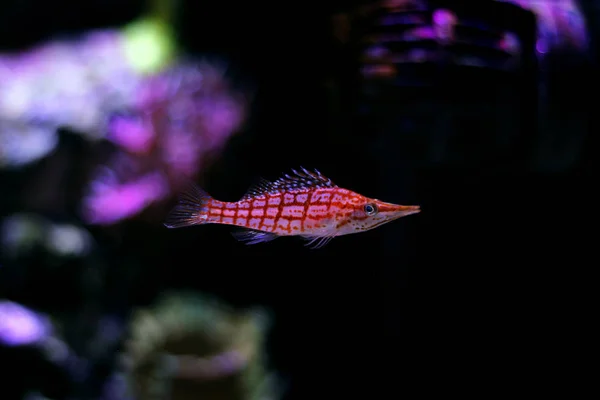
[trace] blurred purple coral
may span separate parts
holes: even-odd
[[[104,129],[104,118],[111,112],[128,106],[141,75],[135,71],[126,59],[122,34],[117,31],[106,30],[89,33],[76,40],[48,42],[20,53],[0,55],[0,117],[10,120],[27,121],[43,121],[55,127],[68,127],[89,135],[97,137]]]
[[[445,44],[449,43],[455,39],[455,25],[457,24],[458,20],[457,16],[451,11],[446,9],[438,9],[433,12],[432,18],[433,20],[433,27],[437,40]]]
[[[95,224],[111,224],[135,215],[152,203],[166,198],[171,191],[178,191],[186,181],[195,177],[213,155],[217,155],[228,139],[242,124],[246,111],[246,101],[225,78],[223,68],[210,63],[176,63],[170,68],[154,75],[146,76],[135,70],[126,57],[124,36],[120,31],[106,30],[88,33],[77,40],[49,42],[17,54],[0,54],[0,166],[18,166],[29,163],[49,154],[58,144],[57,129],[68,128],[95,139],[106,138],[117,146],[117,154],[106,167],[119,179],[104,181],[98,172],[93,178],[83,204],[85,221]]]
[[[10,346],[17,346],[33,344],[40,342],[48,336],[50,332],[50,325],[43,317],[32,311],[16,303],[8,301],[0,301],[0,342]]]
[[[179,191],[188,181],[194,179],[201,170],[208,165],[211,157],[219,153],[233,133],[241,126],[245,118],[247,101],[244,96],[234,90],[225,78],[223,71],[210,63],[192,64],[181,63],[161,73],[149,77],[142,81],[134,97],[133,106],[127,114],[113,115],[106,138],[116,145],[116,154],[107,165],[99,169],[92,180],[88,194],[84,199],[85,219],[90,224],[112,224],[135,215],[151,204],[164,199],[171,193]],[[107,172],[113,179],[105,179]]]
[[[495,0],[502,2],[513,3],[525,9],[531,10],[536,15],[538,24],[538,36],[536,48],[539,55],[542,56],[549,51],[568,48],[577,51],[585,51],[588,46],[588,37],[585,19],[580,9],[576,0]]]
[[[56,131],[60,128],[68,128],[92,139],[98,139],[104,134],[107,116],[119,110],[128,108],[134,99],[133,95],[142,77],[127,60],[123,34],[116,30],[102,30],[88,33],[72,40],[59,40],[49,41],[21,52],[0,54],[0,165],[17,166],[24,165],[43,157],[53,150],[57,142]]]

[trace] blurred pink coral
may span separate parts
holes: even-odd
[[[154,139],[154,133],[153,128],[146,118],[138,119],[130,118],[123,116],[117,116],[110,121],[108,130],[107,139],[129,152],[134,153],[143,153],[149,151]]]
[[[103,169],[99,169],[90,184],[91,189],[84,200],[85,218],[87,222],[95,224],[111,224],[133,216],[151,204],[166,198],[169,194],[179,191],[186,182],[194,179],[201,170],[208,165],[209,156],[218,154],[231,136],[242,124],[245,118],[247,104],[244,96],[232,89],[222,70],[208,63],[193,65],[181,63],[161,73],[147,78],[139,85],[133,108],[128,115],[115,115],[109,125],[108,139],[117,146],[117,154]],[[114,179],[104,180],[108,170]]]
[[[163,198],[168,194],[168,185],[165,178],[158,173],[154,173],[137,179],[128,183],[108,185],[95,185],[93,190],[85,200],[85,206],[84,217],[88,223],[105,225],[114,223],[122,219],[133,216],[153,202]]]

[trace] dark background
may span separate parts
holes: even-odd
[[[337,184],[380,199],[403,204],[420,204],[423,212],[364,234],[338,238],[320,251],[309,251],[300,241],[283,239],[267,244],[243,247],[229,236],[227,228],[218,226],[171,231],[134,222],[123,224],[121,246],[104,250],[105,257],[132,270],[109,269],[103,291],[96,298],[107,312],[125,315],[132,306],[149,303],[165,288],[191,288],[214,293],[237,305],[264,304],[275,312],[276,324],[270,339],[270,355],[277,370],[290,380],[289,398],[398,397],[413,391],[468,394],[487,382],[485,393],[508,390],[517,383],[536,381],[561,355],[559,330],[580,325],[580,312],[587,301],[585,283],[594,235],[591,161],[596,155],[596,50],[598,9],[584,3],[592,48],[585,63],[567,67],[558,62],[552,73],[551,102],[563,120],[585,118],[584,138],[573,162],[565,162],[565,156],[535,158],[544,142],[537,134],[537,65],[529,65],[519,77],[501,81],[454,69],[434,75],[437,83],[428,89],[396,90],[377,101],[362,99],[352,73],[352,52],[337,45],[330,35],[330,15],[351,8],[346,2],[314,2],[266,4],[182,1],[178,21],[179,39],[189,54],[226,56],[231,76],[254,89],[251,116],[243,132],[231,140],[222,158],[204,173],[205,189],[218,199],[235,201],[256,177],[277,178],[281,172],[300,166],[319,169]],[[20,49],[57,34],[70,34],[96,27],[119,26],[138,16],[145,5],[140,1],[4,0],[0,9],[0,48]],[[41,282],[32,275],[25,291],[15,292],[5,283],[5,297],[51,310],[75,309],[86,296],[76,284],[58,277]],[[18,197],[36,167],[24,172],[2,174],[2,213],[18,209]],[[336,82],[344,100],[333,108],[328,82]],[[561,139],[574,134],[567,123],[554,126],[552,134]],[[428,150],[442,139],[449,143],[434,161]],[[357,112],[365,102],[374,111],[367,115]],[[508,146],[493,145],[501,137],[508,137]]]

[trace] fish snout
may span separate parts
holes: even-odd
[[[405,216],[418,213],[421,211],[420,206],[416,205],[412,206],[399,206],[399,208],[397,212],[401,216]]]
[[[385,214],[395,219],[396,218],[407,216],[413,214],[419,213],[421,211],[420,206],[416,205],[412,205],[406,206],[402,205],[398,205],[387,203],[385,203],[380,206],[380,212]]]

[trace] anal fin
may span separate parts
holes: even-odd
[[[253,230],[241,230],[232,232],[232,236],[237,240],[241,242],[245,242],[245,244],[249,245],[267,242],[271,241],[279,237],[277,234],[268,232]]]

